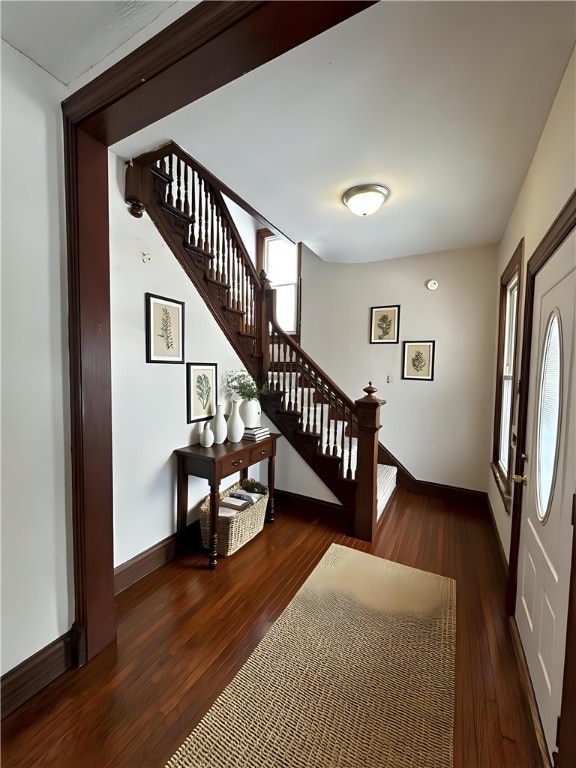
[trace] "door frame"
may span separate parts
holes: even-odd
[[[75,619],[71,632],[73,664],[82,665],[116,639],[113,545],[113,506],[108,195],[108,147],[118,141],[301,44],[374,4],[375,0],[342,0],[336,4],[317,0],[275,0],[271,2],[216,0],[203,2],[63,102],[68,272],[68,310]]]
[[[526,451],[526,432],[528,409],[529,370],[530,370],[535,287],[536,277],[561,245],[576,228],[576,189],[569,198],[528,261],[525,285],[524,316],[522,336],[522,349],[520,371],[520,388],[515,475],[524,475],[524,461],[522,456]],[[557,753],[554,764],[562,768],[576,764],[576,732],[569,725],[570,720],[576,721],[576,651],[576,591],[576,528],[573,527],[573,542],[570,577],[566,654],[563,679],[563,690]],[[523,484],[515,484],[513,497],[508,575],[506,590],[506,610],[511,617],[515,614],[517,591],[523,488]]]

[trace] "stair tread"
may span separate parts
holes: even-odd
[[[161,208],[171,214],[176,216],[182,220],[189,224],[193,224],[193,219],[187,214],[175,206],[170,204],[167,202],[163,202],[159,204]]]
[[[196,246],[186,240],[183,241],[183,246],[187,251],[192,252],[208,260],[213,260],[214,256],[210,253],[204,250],[198,246]]]

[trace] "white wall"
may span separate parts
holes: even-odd
[[[527,262],[554,220],[576,187],[576,50],[573,52],[518,199],[499,246],[497,277],[495,292],[499,292],[500,277],[523,236],[525,240],[523,272],[525,276]],[[509,556],[511,519],[507,513],[491,471],[487,470],[489,486],[488,491],[490,501],[505,554]],[[518,366],[522,349],[517,349],[517,362]],[[522,328],[523,308],[522,303],[520,322]],[[492,400],[494,400],[494,382],[492,382]]]
[[[353,400],[363,396],[363,389],[370,379],[386,403],[382,408],[380,440],[416,478],[481,491],[487,490],[486,459],[489,448],[495,314],[494,286],[496,266],[496,247],[486,247],[402,258],[396,260],[350,265],[323,262],[307,250],[303,262],[302,345]],[[401,380],[402,340],[436,340],[434,382]],[[389,304],[400,304],[400,344],[369,344],[370,307]],[[426,289],[425,280],[435,278],[440,286],[434,293]],[[392,383],[386,383],[387,374],[392,375]]]
[[[185,302],[185,361],[218,363],[218,402],[226,402],[221,385],[225,371],[244,367],[196,290],[148,217],[136,219],[129,214],[123,197],[124,181],[124,160],[109,152],[112,375],[114,526],[115,567],[175,532],[176,507],[175,503],[176,465],[172,450],[198,441],[201,424],[186,424],[186,365],[145,363],[144,293],[149,292]],[[208,493],[207,480],[189,478],[190,522],[198,517],[196,508]],[[250,218],[238,209],[234,212],[238,225],[247,235],[248,246],[254,239]],[[223,488],[238,479],[236,475],[223,481]]]
[[[60,102],[67,95],[64,87],[3,41],[1,45],[2,103],[2,483],[1,495],[2,653],[1,670],[6,672],[68,630],[73,620],[71,517],[69,493],[70,481],[69,407],[66,312],[61,309],[67,304],[65,239],[63,230],[64,212],[62,122]]]
[[[275,488],[286,491],[339,505],[342,504],[339,500],[308,465],[304,460],[285,439],[280,439],[277,444],[276,470],[275,477]],[[264,415],[261,422],[273,430],[277,429]],[[266,480],[262,478],[263,483]]]

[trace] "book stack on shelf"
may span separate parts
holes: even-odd
[[[246,440],[257,441],[265,439],[270,436],[270,430],[266,427],[254,427],[252,428],[245,428],[243,439]]]
[[[238,490],[220,499],[220,507],[225,507],[225,508],[239,511],[244,509],[253,504],[254,500],[251,495],[245,492]]]

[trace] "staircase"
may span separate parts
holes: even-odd
[[[380,401],[374,396],[376,390],[370,385],[365,390],[366,396],[353,402],[276,322],[275,295],[264,273],[258,275],[230,215],[223,193],[254,215],[250,208],[177,145],[170,143],[159,149],[136,158],[127,165],[125,197],[133,216],[140,217],[146,211],[205,302],[247,369],[255,377],[268,377],[269,393],[261,397],[262,407],[269,419],[334,494],[353,519],[353,535],[369,540],[373,538],[378,520],[395,487],[397,467],[383,462],[391,455],[378,442]]]

